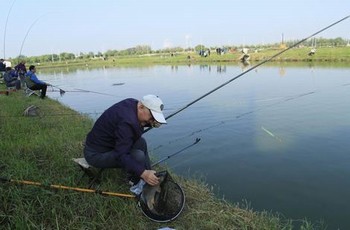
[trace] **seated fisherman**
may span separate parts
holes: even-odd
[[[24,87],[25,80],[25,76],[27,72],[25,64],[25,62],[23,59],[19,64],[14,67],[14,68],[19,76],[20,78],[22,88],[23,87]]]
[[[6,66],[4,62],[4,59],[0,59],[0,72],[5,72],[5,70]]]
[[[4,59],[0,59],[0,78],[2,78],[5,72],[6,65],[4,63]]]
[[[4,80],[7,87],[16,87],[16,89],[20,89],[21,87],[20,81],[18,79],[17,75],[16,75],[14,70],[10,67],[6,67],[6,71],[4,75]]]
[[[38,79],[35,73],[36,73],[36,69],[34,65],[32,65],[29,67],[29,71],[27,72],[25,80],[28,88],[32,90],[41,90],[41,95],[39,96],[43,99],[45,98],[46,94],[47,86],[50,86],[50,84],[46,83],[45,82]]]

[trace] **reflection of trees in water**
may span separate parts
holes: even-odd
[[[37,66],[39,73],[37,74],[51,74],[55,75],[72,73],[76,73],[84,71],[84,72],[92,70],[101,70],[105,71],[106,70],[116,68],[112,66],[107,66],[103,65],[103,66],[90,67],[89,65],[84,65],[86,66],[65,66],[61,67],[45,68],[40,68],[40,66]]]

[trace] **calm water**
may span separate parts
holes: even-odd
[[[248,201],[253,209],[278,212],[288,218],[299,219],[307,218],[313,221],[323,220],[332,229],[350,229],[350,80],[350,68],[262,66],[252,71],[201,100],[168,120],[169,124],[157,129],[153,129],[144,135],[148,141],[149,147],[157,158],[165,157],[194,142],[195,138],[201,138],[200,143],[167,161],[168,166],[178,174],[188,177],[201,175],[210,184],[214,186],[219,196],[234,202]],[[149,67],[84,69],[50,73],[39,73],[39,77],[67,91],[81,89],[109,94],[105,95],[83,92],[68,92],[61,98],[58,93],[49,93],[50,98],[56,98],[63,103],[80,112],[87,113],[94,118],[114,103],[128,97],[140,98],[146,94],[155,94],[160,96],[165,104],[165,115],[169,115],[211,90],[242,72],[243,66],[201,66],[157,66]]]

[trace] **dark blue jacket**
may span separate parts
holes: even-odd
[[[6,68],[6,65],[2,62],[0,62],[0,71],[4,72]]]
[[[133,145],[141,136],[143,132],[143,127],[140,126],[137,115],[137,105],[138,101],[135,99],[129,98],[115,104],[106,110],[96,121],[92,129],[88,134],[86,140],[86,145],[101,153],[114,150],[115,159],[123,165],[127,171],[131,171],[136,173],[139,177],[145,169],[144,165],[139,163],[131,157],[130,152]]]
[[[30,78],[30,80],[36,84],[40,84],[45,85],[46,83],[38,79],[35,73],[31,71],[28,71],[26,75],[26,76]],[[32,86],[27,86],[30,87]]]
[[[4,78],[7,88],[8,87],[14,86],[16,81],[17,81],[17,77],[13,72],[15,71],[7,71],[6,73],[5,71]]]

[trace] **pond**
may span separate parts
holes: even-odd
[[[218,197],[222,197],[234,203],[247,203],[255,210],[264,210],[281,213],[285,217],[297,220],[306,218],[315,222],[322,220],[332,229],[350,229],[350,195],[350,68],[340,67],[309,65],[303,66],[265,65],[253,70],[202,99],[169,119],[167,124],[143,134],[155,159],[161,159],[193,143],[197,137],[202,139],[199,143],[164,162],[175,173],[188,177],[203,178],[208,184],[213,186]],[[49,92],[48,96],[57,100],[79,112],[87,114],[95,119],[108,107],[125,98],[131,97],[139,99],[145,94],[154,94],[160,96],[165,105],[164,114],[168,116],[251,67],[238,65],[182,65],[176,66],[121,67],[89,69],[88,67],[82,69],[41,72],[39,67],[38,77],[67,91],[61,98],[58,92]]]

